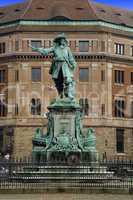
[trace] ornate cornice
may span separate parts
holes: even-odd
[[[38,20],[16,20],[18,21],[14,21],[7,23],[1,23],[0,26],[0,33],[3,32],[4,29],[9,29],[14,27],[14,28],[16,27],[16,31],[22,30],[22,27],[24,27],[26,26],[27,28],[31,26],[39,27],[56,26],[67,26],[65,27],[74,26],[72,27],[81,26],[83,27],[88,26],[97,26],[101,28],[105,28],[117,30],[117,31],[128,32],[133,33],[133,27],[128,26],[125,24],[120,24],[122,25],[115,24],[108,22],[106,22],[102,20],[80,20],[72,21],[74,20],[68,21],[56,21]],[[14,30],[15,32],[15,29],[13,29]],[[21,27],[21,30],[20,28]]]
[[[133,57],[125,56],[113,55],[104,53],[86,54],[77,53],[76,55],[75,53],[75,57],[78,62],[108,62],[112,63],[115,62],[132,65],[133,67]],[[0,56],[0,63],[17,62],[29,62],[34,61],[32,62],[41,61],[45,61],[47,62],[52,60],[52,57],[50,56],[45,56],[34,53],[16,53],[13,54]]]

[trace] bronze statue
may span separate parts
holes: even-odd
[[[49,48],[38,48],[31,46],[32,49],[42,54],[42,55],[46,55],[51,54],[53,57],[52,63],[50,68],[49,72],[51,75],[53,80],[54,80],[58,93],[61,98],[65,97],[63,96],[70,98],[70,99],[74,99],[75,95],[75,82],[73,78],[73,73],[77,65],[69,47],[68,46],[68,42],[64,34],[65,33],[62,33],[55,38],[53,42],[54,43],[53,47]]]

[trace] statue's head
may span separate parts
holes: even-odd
[[[55,38],[53,42],[56,44],[57,44],[64,47],[68,45],[68,42],[64,33],[59,34],[56,38]]]

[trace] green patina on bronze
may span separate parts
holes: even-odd
[[[70,98],[70,99],[74,99],[75,95],[75,82],[73,78],[73,74],[75,69],[76,69],[77,65],[69,47],[68,46],[68,42],[64,34],[63,33],[59,35],[54,39],[53,47],[49,48],[37,48],[33,46],[31,46],[32,50],[36,51],[46,56],[46,55],[51,54],[53,58],[51,66],[49,72],[50,75],[51,73],[52,78],[55,83],[56,88],[60,97],[63,98],[64,96]]]
[[[93,155],[90,161],[96,160],[97,151],[96,150],[96,140],[95,133],[94,129],[90,128],[85,132],[87,133],[83,134],[82,127],[82,120],[83,116],[80,110],[80,107],[77,102],[72,101],[71,103],[69,99],[58,99],[48,107],[49,111],[48,115],[47,113],[48,121],[47,133],[43,135],[41,129],[37,129],[33,139],[33,158],[35,161],[40,160],[50,160],[50,156],[52,153],[63,152],[66,157],[71,153],[80,153],[81,155],[81,160],[82,158],[82,153],[87,153]],[[60,120],[58,120],[58,124],[55,124],[54,118],[56,118],[56,116],[61,115],[62,121],[64,116],[66,117],[70,112],[74,117],[74,124],[71,126],[75,127],[74,134],[73,134],[67,130],[62,125]],[[55,125],[59,127],[59,132],[54,132]],[[65,114],[62,113],[67,113]]]
[[[48,107],[49,112],[47,114],[48,123],[47,128],[47,133],[42,133],[42,129],[37,129],[33,139],[33,158],[35,161],[39,161],[43,160],[50,161],[52,157],[52,155],[56,155],[56,153],[60,155],[63,154],[66,159],[70,154],[79,155],[80,160],[84,160],[83,158],[83,154],[91,155],[91,157],[89,156],[90,161],[96,160],[96,140],[95,133],[94,129],[90,128],[83,135],[83,130],[82,123],[83,115],[81,112],[81,108],[79,104],[75,98],[75,87],[71,85],[74,83],[73,76],[73,71],[76,67],[76,63],[72,54],[70,50],[67,45],[67,41],[63,33],[55,38],[54,41],[56,45],[54,47],[46,49],[40,48],[31,48],[45,55],[49,54],[51,51],[53,54],[53,59],[52,64],[50,69],[50,73],[57,87],[58,82],[63,85],[62,91],[60,88],[56,87],[59,95],[56,99],[54,99]],[[62,43],[59,44],[59,41],[62,41],[62,37],[65,45]],[[62,76],[60,76],[60,69],[62,72]],[[69,61],[65,61],[66,58]]]

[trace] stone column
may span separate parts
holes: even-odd
[[[112,116],[112,63],[107,63],[107,74],[106,78],[107,88],[107,117],[111,118]]]
[[[99,113],[99,107],[100,103],[99,100],[100,102],[99,93],[99,79],[98,81],[99,77],[98,78],[99,74],[99,64],[97,63],[92,63],[91,70],[91,93],[90,95],[92,103],[92,117],[98,117]]]
[[[10,63],[8,65],[8,101],[7,99],[8,103],[8,114],[7,112],[8,117],[12,117],[14,112],[14,107],[13,106],[14,102],[15,90],[15,86],[13,80],[13,76],[14,78],[13,73],[13,65],[14,64]]]

